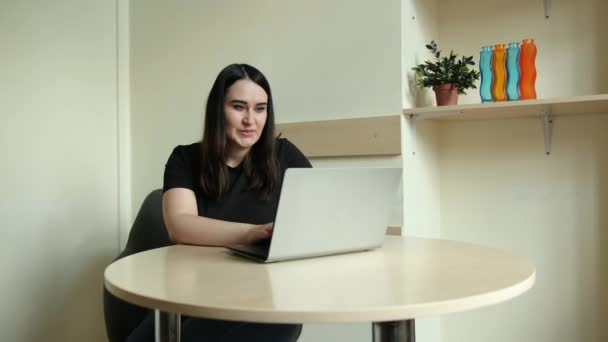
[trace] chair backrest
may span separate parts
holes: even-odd
[[[163,219],[162,210],[162,190],[158,189],[151,192],[144,200],[131,229],[125,249],[121,252],[115,260],[140,252],[156,248],[172,245],[173,243],[170,239]],[[144,319],[151,311],[148,309],[128,303],[112,295],[104,287],[103,294],[104,315],[107,335],[110,342],[123,342],[129,335]]]
[[[126,256],[151,249],[173,245],[174,243],[170,240],[167,229],[164,223],[162,209],[162,198],[163,196],[161,188],[151,192],[144,200],[131,229],[125,248],[116,259],[117,260]]]

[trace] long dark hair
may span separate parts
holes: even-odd
[[[224,101],[228,90],[238,80],[247,79],[252,81],[264,89],[268,97],[266,122],[259,140],[253,145],[243,162],[244,171],[248,181],[249,189],[257,192],[261,199],[268,199],[277,185],[278,181],[278,167],[275,154],[274,119],[274,111],[270,86],[265,76],[255,67],[245,64],[231,64],[223,69],[216,78],[208,97],[206,105],[204,131],[202,141],[202,159],[200,180],[204,195],[218,201],[227,190],[229,178],[228,168],[225,162],[225,157],[227,142],[225,126]]]

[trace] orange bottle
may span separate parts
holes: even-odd
[[[507,98],[505,89],[506,85],[506,44],[496,44],[493,51],[492,62],[492,71],[493,75],[492,86],[492,91],[493,101],[506,101]]]
[[[535,83],[537,74],[536,71],[535,62],[537,51],[534,41],[534,39],[524,39],[521,46],[519,63],[520,71],[520,83],[519,87],[521,100],[532,99],[536,99]]]

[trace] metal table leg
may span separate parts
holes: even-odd
[[[373,331],[373,342],[415,342],[415,323],[414,318],[410,320],[379,322],[374,322],[372,327]]]
[[[158,310],[155,310],[155,342],[179,342],[181,337],[181,319],[180,314],[175,313],[171,313]]]

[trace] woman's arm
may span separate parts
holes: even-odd
[[[272,231],[272,224],[257,225],[224,221],[198,216],[198,210],[195,195],[192,190],[184,188],[173,188],[166,191],[163,196],[163,214],[165,223],[170,237],[173,242],[180,244],[205,245],[212,246],[223,246],[237,244],[250,244],[258,240],[271,237]]]

